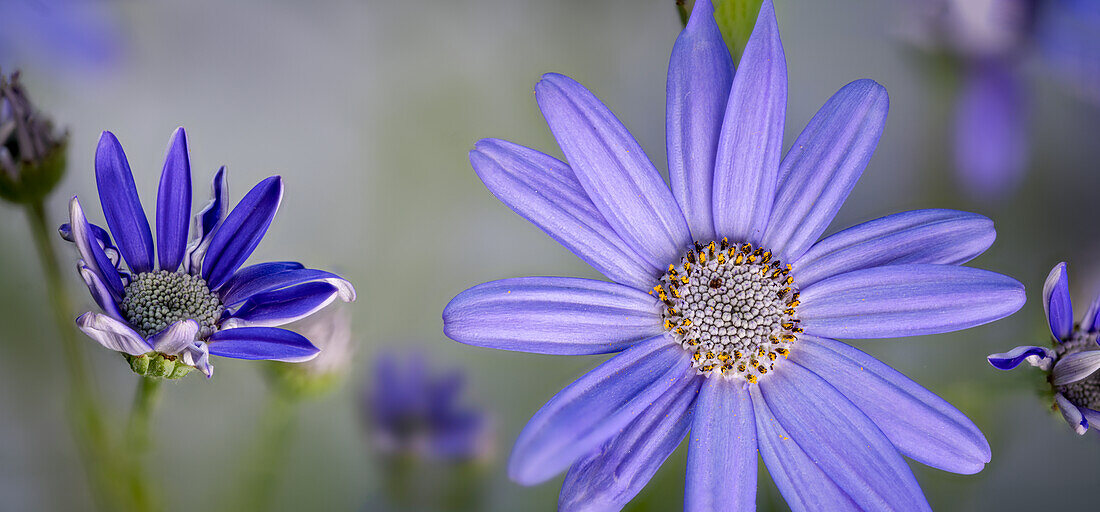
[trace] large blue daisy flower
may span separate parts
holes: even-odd
[[[179,127],[169,144],[158,191],[156,217],[156,261],[152,234],[124,151],[113,133],[103,132],[96,152],[95,171],[100,200],[110,232],[88,222],[76,196],[70,202],[70,223],[60,227],[62,237],[75,243],[80,256],[78,270],[103,313],[86,312],[76,320],[80,329],[105,347],[126,354],[136,372],[161,377],[181,377],[194,367],[211,377],[210,354],[243,359],[262,359],[294,362],[312,359],[319,350],[302,335],[276,327],[308,316],[336,299],[355,300],[353,285],[336,275],[294,262],[268,262],[240,268],[260,242],[278,209],[284,191],[280,176],[269,177],[252,188],[228,215],[228,192],[225,166],[214,175],[212,199],[194,218],[190,241],[191,175],[186,133]]]
[[[1043,304],[1053,341],[1053,348],[1038,346],[1019,346],[1007,352],[989,355],[987,360],[997,369],[1010,370],[1025,362],[1048,373],[1047,377],[1053,392],[1055,405],[1069,425],[1081,436],[1091,427],[1100,431],[1100,335],[1100,295],[1093,301],[1080,322],[1075,324],[1069,289],[1066,265],[1063,261],[1055,266],[1048,275],[1044,288]]]
[[[481,140],[470,155],[473,167],[494,195],[615,282],[555,277],[505,279],[476,286],[457,295],[443,312],[445,334],[469,345],[550,354],[594,354],[620,352],[558,393],[537,412],[520,434],[509,463],[510,478],[531,486],[568,469],[558,505],[564,510],[620,508],[640,490],[690,430],[686,485],[687,510],[753,510],[755,499],[758,452],[793,510],[927,510],[927,502],[903,456],[956,474],[978,472],[990,458],[989,445],[974,424],[950,404],[876,359],[834,338],[887,338],[947,332],[983,324],[1016,312],[1024,302],[1023,285],[1001,274],[960,266],[988,248],[996,237],[991,221],[979,215],[947,210],[910,211],[872,220],[819,240],[867,164],[883,128],[888,106],[886,90],[872,80],[855,80],[829,99],[783,158],[781,150],[787,89],[785,61],[772,4],[765,1],[736,73],[707,1],[699,1],[671,56],[667,93],[667,147],[670,188],[630,133],[594,95],[568,76],[546,74],[535,88],[537,102],[569,163],[503,140]]]

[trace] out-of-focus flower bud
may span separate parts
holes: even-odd
[[[40,200],[48,194],[60,180],[64,173],[67,133],[55,131],[51,120],[37,111],[27,95],[16,72],[7,77],[0,73],[0,197],[13,202],[27,203]]]

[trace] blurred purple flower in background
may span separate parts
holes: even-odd
[[[76,68],[98,72],[118,60],[124,50],[122,26],[117,3],[107,0],[5,0],[0,3],[0,68],[13,67],[49,67],[55,69]]]
[[[672,51],[667,88],[667,143],[671,190],[629,131],[590,91],[566,76],[547,73],[535,88],[537,102],[569,164],[528,148],[496,139],[481,140],[470,154],[471,164],[493,194],[615,282],[553,277],[504,279],[476,286],[457,295],[443,311],[445,335],[469,345],[546,354],[617,354],[555,395],[534,415],[517,439],[509,464],[510,478],[525,485],[539,484],[568,468],[558,504],[562,510],[620,509],[641,490],[690,430],[685,497],[686,510],[753,510],[755,504],[758,451],[791,509],[928,510],[927,500],[902,455],[944,471],[978,473],[990,459],[990,447],[975,425],[950,404],[876,359],[832,338],[887,338],[949,332],[990,322],[1016,312],[1024,302],[1023,285],[1006,276],[961,265],[985,251],[996,238],[991,221],[979,215],[949,210],[907,211],[867,222],[819,240],[867,165],[884,127],[888,106],[886,90],[872,80],[858,80],[843,87],[815,115],[784,158],[782,152],[787,89],[786,62],[771,1],[764,1],[736,73],[707,1],[699,1]]]
[[[350,283],[336,275],[292,262],[270,262],[240,268],[258,245],[278,209],[283,193],[282,179],[276,175],[259,182],[230,213],[225,166],[214,175],[211,201],[195,216],[188,241],[191,200],[191,173],[186,135],[182,127],[174,133],[167,151],[158,191],[156,217],[157,259],[155,263],[153,239],[124,151],[114,135],[105,131],[100,139],[95,161],[96,180],[103,211],[118,247],[114,246],[109,231],[88,222],[76,196],[70,202],[70,223],[60,227],[62,237],[76,244],[81,258],[77,268],[103,313],[87,312],[76,320],[81,330],[107,348],[126,354],[135,372],[148,376],[179,378],[196,367],[209,377],[213,374],[208,354],[244,359],[260,359],[296,362],[312,359],[319,350],[300,334],[275,327],[309,316],[337,298],[352,301],[356,295]],[[124,259],[129,271],[120,266]]]
[[[382,354],[376,359],[370,381],[363,390],[361,401],[363,418],[368,428],[372,446],[384,455],[456,462],[483,460],[491,455],[494,436],[492,423],[486,412],[464,403],[466,378],[460,369],[442,371],[430,367],[423,354],[417,351],[401,353],[390,352]]]
[[[1053,348],[1034,346],[1019,346],[1006,353],[992,354],[987,358],[994,367],[1003,370],[1015,369],[1023,361],[1048,373],[1048,380],[1053,388],[1055,405],[1069,424],[1077,433],[1083,435],[1091,425],[1100,432],[1100,348],[1097,335],[1100,328],[1100,295],[1094,300],[1080,322],[1075,325],[1065,262],[1054,266],[1044,285],[1043,304],[1053,341]]]

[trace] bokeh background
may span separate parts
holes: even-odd
[[[555,510],[560,479],[529,489],[508,481],[503,466],[518,431],[545,400],[603,358],[528,355],[462,346],[443,337],[440,312],[455,293],[483,281],[524,275],[600,276],[491,196],[470,168],[465,155],[479,137],[501,137],[561,156],[537,109],[531,90],[542,72],[565,72],[588,86],[616,113],[664,172],[665,71],[680,23],[672,0],[236,1],[91,1],[48,30],[0,21],[0,66],[18,65],[33,99],[70,131],[70,169],[48,205],[53,224],[66,221],[65,200],[78,193],[93,222],[102,222],[93,175],[93,153],[100,130],[113,130],[127,151],[142,198],[150,214],[168,135],[182,124],[190,137],[196,208],[206,201],[206,181],[220,164],[228,165],[232,200],[265,176],[281,173],[288,188],[279,215],[252,260],[299,260],[312,267],[334,269],[356,284],[360,299],[351,305],[356,351],[347,379],[337,392],[304,404],[272,504],[275,510],[375,510],[385,482],[359,412],[360,391],[380,350],[415,347],[438,368],[462,368],[469,374],[467,400],[495,418],[495,450],[482,474],[480,510]],[[974,201],[955,185],[951,143],[956,69],[899,36],[912,21],[900,2],[776,0],[790,78],[786,141],[788,145],[827,97],[852,79],[870,77],[885,85],[891,96],[890,116],[878,151],[830,230],[911,208],[946,207],[979,212],[995,220],[999,235],[994,247],[972,264],[1014,276],[1028,286],[1028,305],[1001,322],[953,334],[855,343],[957,405],[981,427],[993,447],[993,461],[977,476],[957,476],[913,464],[919,480],[936,510],[1028,510],[1099,502],[1100,435],[1076,436],[1050,408],[1039,371],[999,372],[984,362],[987,354],[1048,340],[1040,299],[1043,278],[1055,263],[1068,260],[1076,306],[1082,310],[1100,287],[1097,193],[1100,189],[1100,109],[1068,91],[1033,54],[1021,60],[1030,99],[1031,160],[1021,188],[997,200]],[[65,418],[65,376],[24,211],[6,203],[0,208],[0,510],[90,510],[92,501]],[[211,381],[194,375],[168,386],[153,424],[159,438],[149,465],[172,510],[221,509],[231,503],[259,423],[266,390],[260,365],[221,359]],[[118,356],[84,341],[109,418],[122,424],[137,380]],[[672,510],[681,507],[686,446],[681,446],[628,510]],[[761,463],[760,510],[786,510]],[[70,291],[84,310],[92,304],[74,271]],[[62,247],[68,269],[76,252]]]

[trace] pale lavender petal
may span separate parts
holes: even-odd
[[[101,227],[91,223],[87,223],[87,228],[89,229],[92,236],[103,250],[108,259],[113,266],[117,268],[120,262],[120,256],[117,250],[112,243],[109,233]],[[75,243],[75,240],[70,223],[64,223],[59,228],[59,235],[66,241]]]
[[[1068,284],[1068,279],[1065,262],[1061,262],[1052,269],[1045,281],[1043,291],[1043,306],[1053,336],[1060,341],[1066,341],[1073,331],[1074,318]]]
[[[1012,314],[1025,304],[1024,286],[1012,278],[986,270],[949,265],[907,264],[878,267],[850,272],[826,279],[803,289],[797,314],[806,333],[828,338],[888,338],[949,332],[984,324]]]
[[[272,176],[260,182],[249,191],[211,235],[211,241],[202,263],[201,274],[208,284],[211,290],[216,290],[232,276],[257,247],[266,232],[280,205],[283,193],[283,185],[280,176]]]
[[[953,473],[972,474],[981,471],[991,459],[990,446],[979,429],[962,413],[946,401],[880,361],[852,347],[838,341],[803,335],[792,349],[788,359],[808,369],[832,385],[876,424],[894,446],[903,454],[923,464]]]
[[[862,511],[843,490],[838,487],[807,454],[775,418],[761,394],[759,386],[751,386],[749,390],[754,412],[759,452],[776,486],[793,512],[840,511]]]
[[[109,316],[117,320],[125,322],[125,320],[108,288],[98,274],[82,262],[78,266],[78,271],[88,288],[93,298],[99,307]]]
[[[126,324],[107,315],[89,312],[77,318],[76,323],[83,332],[108,349],[137,356],[147,353],[153,350],[152,346],[138,333]]]
[[[585,456],[573,464],[566,476],[560,492],[558,511],[565,512],[618,510],[625,506],[649,481],[661,465],[682,441],[692,423],[692,411],[702,378],[689,371],[681,376],[679,383],[675,384],[622,431],[597,450]]]
[[[1028,136],[1024,86],[1017,72],[998,62],[987,62],[971,66],[959,96],[956,111],[955,157],[962,184],[972,195],[982,199],[996,199],[1014,190],[1022,180],[1028,159]]]
[[[1054,351],[1046,347],[1028,346],[1019,346],[1005,353],[990,354],[987,358],[991,365],[1002,370],[1010,370],[1015,368],[1022,362],[1027,361],[1031,366],[1040,368],[1045,371],[1050,369],[1056,355]]]
[[[802,256],[827,228],[857,182],[873,153],[884,128],[890,101],[886,89],[872,80],[862,79],[848,84],[831,97],[808,124],[781,162],[775,202],[764,238],[764,245],[779,255],[785,261],[794,260]]]
[[[645,260],[611,226],[593,203],[573,172],[565,163],[537,151],[505,141],[494,139],[482,139],[469,154],[471,164],[488,189],[499,199],[515,212],[530,221],[598,271],[614,281],[641,289],[649,289],[662,271]]]
[[[859,506],[867,510],[931,510],[911,470],[891,442],[868,417],[826,381],[792,361],[786,361],[759,382],[760,392],[775,418],[822,471]]]
[[[1100,411],[1099,411],[1085,407],[1078,407],[1078,411],[1082,414],[1084,423],[1091,425],[1095,429],[1100,428]]]
[[[1056,386],[1064,386],[1079,381],[1088,377],[1100,369],[1100,350],[1087,350],[1066,355],[1059,359],[1054,366],[1052,374],[1052,383]]]
[[[267,327],[243,327],[217,331],[208,338],[209,354],[225,357],[252,360],[271,360],[287,362],[303,362],[314,358],[320,352],[309,340],[299,334],[283,329]]]
[[[765,0],[761,6],[755,27],[746,45],[732,83],[716,157],[713,195],[713,206],[716,236],[738,241],[758,243],[763,237],[774,201],[783,139],[787,90],[786,62],[771,0]]]
[[[643,292],[618,284],[579,278],[532,277],[500,280],[478,285],[459,294],[443,309],[444,334],[456,341],[475,346],[549,354],[593,354],[621,351],[632,344],[659,334],[663,330],[659,303],[656,298]]]
[[[322,309],[336,299],[339,293],[339,288],[325,282],[309,282],[275,290],[258,293],[245,300],[240,307],[219,324],[221,329],[230,329],[244,327],[273,327],[287,324],[305,318]]]
[[[638,343],[592,370],[554,396],[532,417],[519,436],[509,461],[508,472],[511,479],[523,485],[533,485],[551,478],[569,466],[580,457],[596,449],[614,435],[620,432],[672,386],[690,367],[690,359],[685,351],[665,333],[646,341]]]
[[[93,233],[76,196],[74,196],[69,202],[70,221],[73,239],[79,254],[85,265],[96,274],[107,287],[115,301],[121,300],[124,287],[119,273],[98,242],[93,240]]]
[[[240,271],[220,290],[223,303],[228,307],[234,306],[257,294],[311,282],[323,282],[336,288],[340,299],[345,302],[354,301],[356,296],[354,288],[351,283],[335,274],[322,270],[298,268],[285,268],[264,273],[249,279],[238,279],[237,276],[253,267],[248,267]],[[257,267],[264,264],[252,266]]]
[[[157,253],[160,269],[175,272],[183,260],[186,247],[191,203],[191,175],[187,141],[184,129],[180,127],[173,133],[166,155],[158,190],[156,228],[157,226]]]
[[[201,341],[195,341],[186,347],[179,353],[180,359],[183,363],[195,367],[208,378],[212,378],[213,368],[209,360],[209,352],[207,344]]]
[[[193,275],[200,275],[202,262],[208,249],[213,231],[224,218],[228,210],[228,186],[226,178],[227,168],[223,165],[215,174],[212,181],[211,199],[192,219],[191,235],[193,239],[188,244],[183,263],[185,271]]]
[[[719,137],[733,78],[734,65],[713,15],[714,8],[710,0],[699,0],[695,4],[689,21],[677,39],[672,52],[667,78],[666,125],[666,141],[671,189],[687,221],[691,234],[695,240],[708,241],[716,239],[712,209],[714,169]]]
[[[154,245],[148,221],[141,204],[129,165],[120,143],[111,132],[104,131],[101,135],[95,157],[95,171],[97,186],[104,215],[111,232],[115,237],[120,252],[131,270],[138,273],[147,272],[153,269]]]
[[[590,92],[571,78],[557,74],[546,74],[536,86],[536,99],[553,134],[583,188],[609,225],[651,265],[661,270],[677,259],[692,240],[687,224],[671,192],[638,143],[615,116]]]
[[[951,210],[927,209],[897,213],[859,224],[831,235],[814,244],[807,252],[793,263],[793,272],[798,286],[805,287],[823,279],[847,272],[879,266],[909,263],[944,264],[962,264],[981,254],[994,242],[996,235],[992,221],[981,215]]]
[[[1055,401],[1064,419],[1075,431],[1079,435],[1084,435],[1087,431],[1089,427],[1089,420],[1085,418],[1080,409],[1066,398],[1060,393],[1055,393]]]
[[[160,353],[170,355],[176,355],[192,346],[196,341],[199,330],[199,323],[192,319],[188,319],[175,322],[153,336],[149,340],[155,350]]]
[[[757,465],[757,451],[756,428],[752,404],[747,388],[749,384],[739,380],[735,381],[717,378],[707,378],[700,391],[690,435],[685,488],[685,511],[698,512],[718,510],[751,511],[755,508]]]

